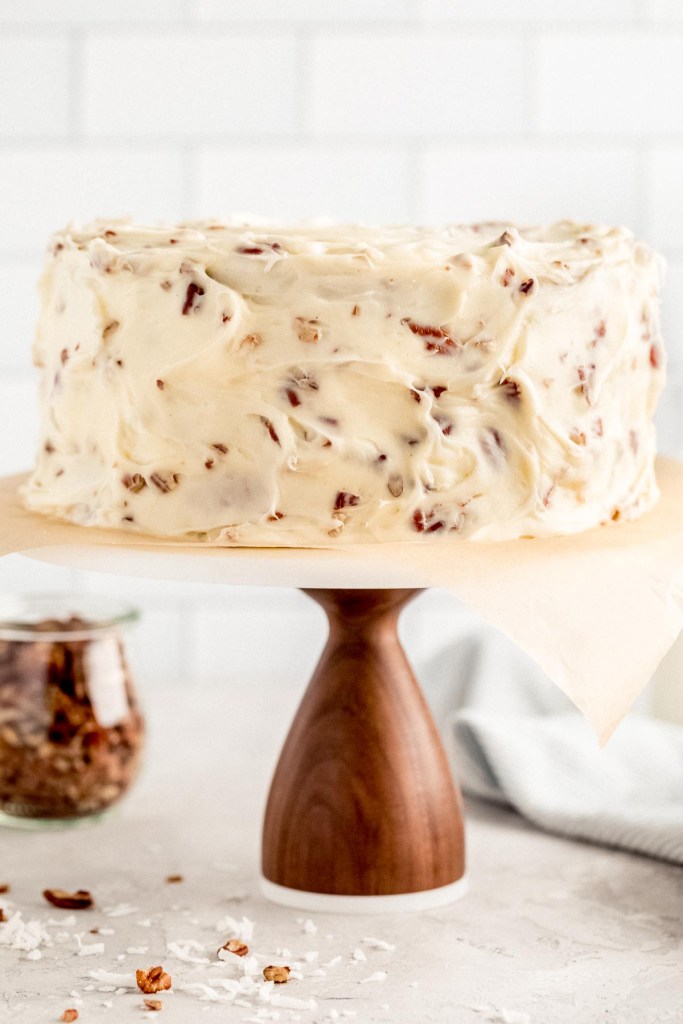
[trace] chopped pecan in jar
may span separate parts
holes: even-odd
[[[0,641],[0,778],[0,810],[14,817],[53,819],[77,818],[105,810],[128,790],[137,772],[144,731],[120,640],[113,635],[82,638],[89,625],[74,615],[68,620],[43,620],[33,626],[28,639]],[[44,897],[54,905],[80,910],[93,902],[88,891],[70,893],[57,889],[47,889]],[[104,694],[103,686],[120,716],[101,722],[92,693]],[[81,636],[72,640],[68,634],[80,630]]]

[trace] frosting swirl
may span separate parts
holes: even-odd
[[[542,229],[496,224],[439,228],[195,223],[169,228],[105,221],[55,235],[41,282],[42,308],[34,351],[42,373],[42,439],[34,472],[23,494],[28,507],[78,522],[243,545],[305,545],[435,538],[456,534],[473,539],[503,539],[571,533],[642,513],[655,502],[653,413],[664,380],[664,355],[658,331],[659,257],[624,229],[562,222]]]

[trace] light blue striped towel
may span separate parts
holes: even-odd
[[[541,828],[564,835],[616,847],[683,864],[683,727],[656,720],[643,713],[633,712],[620,725],[606,747],[601,749],[589,725],[541,671],[505,637],[486,626],[476,626],[433,664],[425,676],[439,718],[447,722],[456,773],[465,794],[507,804]]]

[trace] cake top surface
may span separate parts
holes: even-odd
[[[289,256],[353,259],[380,266],[394,261],[423,263],[444,262],[454,263],[497,246],[508,246],[531,262],[549,265],[580,276],[591,264],[653,258],[648,246],[636,240],[629,229],[564,220],[545,226],[515,226],[503,221],[467,225],[419,226],[411,225],[377,226],[314,222],[286,224],[256,220],[240,221],[235,219],[223,221],[202,220],[170,225],[140,225],[127,220],[99,220],[82,227],[71,225],[55,236],[55,243],[86,250],[104,243],[123,256],[158,254],[162,259],[165,253],[213,254],[217,257],[248,256],[264,262],[267,269]]]

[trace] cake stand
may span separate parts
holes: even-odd
[[[450,903],[466,891],[462,805],[439,734],[396,634],[400,610],[420,591],[424,582],[412,571],[397,566],[369,567],[361,556],[337,562],[333,551],[290,549],[208,549],[164,546],[142,550],[123,541],[112,547],[78,543],[23,551],[27,556],[73,567],[125,575],[230,584],[298,587],[324,608],[329,621],[329,639],[282,748],[267,802],[263,826],[261,887],[265,896],[278,903],[313,911],[377,912],[425,909]],[[92,532],[75,527],[76,535]]]
[[[111,530],[78,527],[27,512],[17,498],[21,477],[0,479],[0,553],[19,552],[47,561],[110,573],[225,584],[300,587],[324,608],[330,624],[329,640],[292,725],[277,766],[265,813],[262,868],[264,894],[280,903],[304,908],[361,911],[417,909],[447,904],[463,893],[465,882],[462,807],[438,733],[396,636],[399,611],[423,587],[445,585],[525,648],[588,717],[603,740],[608,738],[677,636],[683,622],[683,464],[659,458],[656,469],[662,496],[657,506],[642,519],[567,537],[468,545],[376,544],[315,549],[217,548],[184,545]]]

